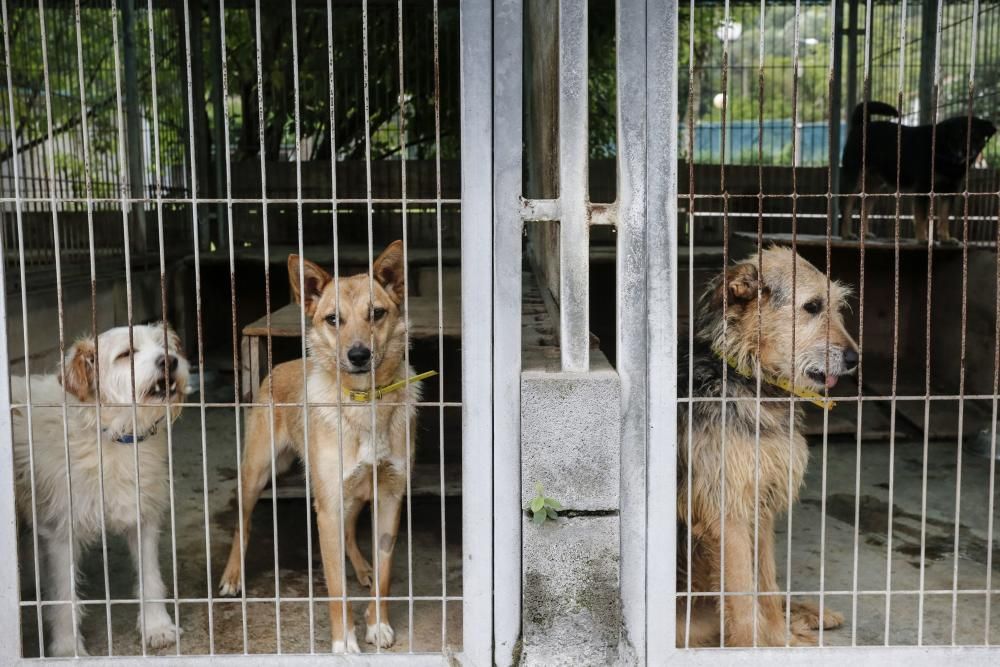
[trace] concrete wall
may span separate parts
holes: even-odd
[[[28,289],[27,307],[30,369],[32,373],[52,372],[57,369],[59,357],[59,319],[56,287],[52,285]],[[75,339],[92,333],[92,296],[90,283],[85,280],[69,280],[63,284],[63,301],[64,311],[62,320],[65,344],[70,345]],[[98,331],[125,324],[128,320],[125,282],[123,278],[100,280],[96,286],[96,318]],[[143,323],[161,319],[159,271],[145,271],[134,274],[132,281],[133,296],[132,301],[134,323]],[[7,295],[7,335],[12,374],[24,374],[25,348],[23,330],[24,319],[20,291]]]

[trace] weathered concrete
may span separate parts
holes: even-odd
[[[586,373],[568,373],[534,370],[522,372],[521,390],[522,458],[522,503],[525,507],[535,493],[535,483],[541,483],[547,495],[554,497],[568,509],[588,511],[617,511],[619,490],[620,385],[618,375],[601,356],[594,359],[602,368]]]
[[[604,665],[612,663],[616,655],[620,623],[619,584],[619,520],[617,515],[562,518],[537,526],[526,515],[523,524],[523,628],[521,665]]]
[[[565,373],[560,370],[554,301],[545,297],[531,273],[526,273],[523,297],[521,403],[521,507],[528,508],[537,483],[543,484],[545,495],[558,500],[563,506],[560,519],[535,525],[527,512],[522,522],[522,648],[520,665],[605,665],[617,657],[621,624],[620,579],[620,524],[619,520],[621,393],[619,377],[595,344],[591,349],[591,372]]]

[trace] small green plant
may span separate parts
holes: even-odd
[[[529,506],[532,513],[532,522],[541,526],[547,519],[553,520],[558,518],[558,513],[562,508],[561,504],[553,498],[544,496],[543,487],[541,483],[535,483],[536,496],[531,501]]]

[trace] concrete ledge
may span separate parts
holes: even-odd
[[[522,594],[523,598],[523,628],[521,665],[607,665],[616,662],[621,618],[619,595],[619,517],[615,515],[562,518],[535,526],[526,515],[522,523],[523,540]]]
[[[542,483],[547,495],[554,497],[567,509],[589,511],[617,511],[619,506],[620,381],[616,372],[603,361],[603,368],[586,373],[522,371],[521,391],[522,507],[526,507],[535,493],[535,483]]]

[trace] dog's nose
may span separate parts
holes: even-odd
[[[854,370],[858,364],[859,358],[858,352],[852,348],[846,348],[843,353],[843,361],[848,370]]]
[[[172,375],[178,369],[178,358],[173,355],[161,355],[158,359],[157,365],[159,369],[165,373],[169,372]]]
[[[347,357],[352,364],[358,367],[363,366],[369,362],[371,358],[371,351],[365,346],[358,344],[350,348],[347,353]]]

